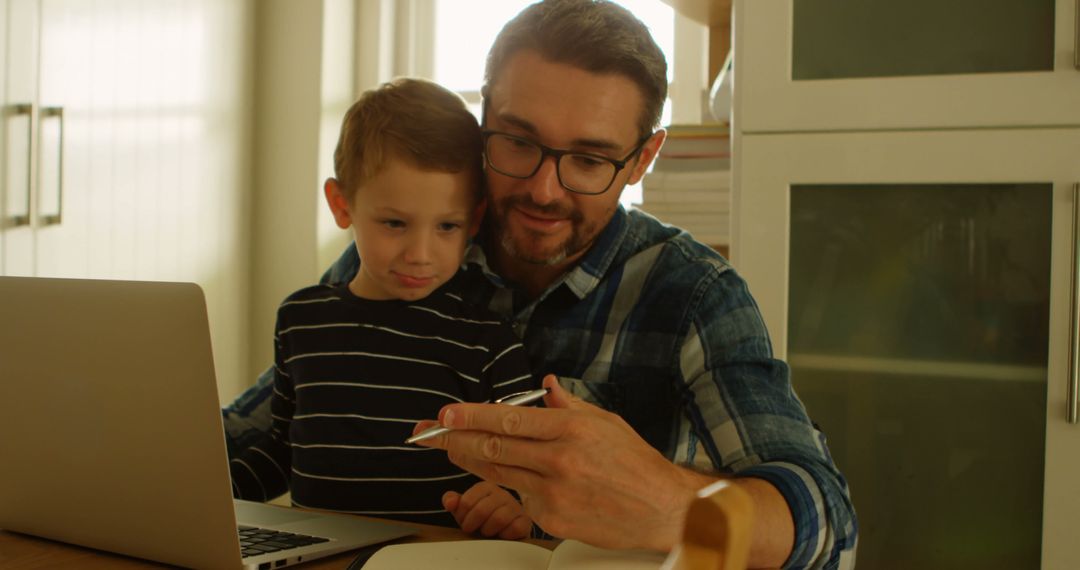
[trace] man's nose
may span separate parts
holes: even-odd
[[[527,182],[529,191],[533,202],[539,205],[545,205],[553,202],[563,197],[566,192],[559,180],[558,173],[557,158],[545,155],[538,170]]]

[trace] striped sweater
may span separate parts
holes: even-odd
[[[456,523],[441,505],[441,495],[448,490],[463,492],[479,480],[448,461],[445,451],[404,444],[418,420],[435,418],[441,406],[455,402],[483,402],[536,387],[528,371],[525,350],[510,328],[494,314],[462,302],[453,281],[418,302],[365,300],[352,294],[345,285],[308,287],[289,296],[279,308],[275,336],[275,366],[271,432],[230,462],[236,497],[263,502],[290,490],[294,505],[450,526]]]

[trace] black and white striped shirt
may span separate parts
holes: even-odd
[[[441,495],[448,490],[463,492],[479,480],[448,461],[445,451],[404,444],[418,420],[435,418],[440,408],[452,402],[481,402],[537,387],[528,369],[526,352],[510,327],[488,310],[467,305],[454,290],[456,279],[420,301],[371,301],[354,296],[346,286],[310,286],[291,295],[279,307],[275,338],[275,374],[272,404],[273,432],[230,462],[235,493],[241,499],[264,501],[290,490],[294,505],[435,524],[455,525],[441,504]]]

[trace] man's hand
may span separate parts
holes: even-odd
[[[675,466],[637,435],[621,417],[574,398],[560,387],[553,374],[543,380],[550,392],[545,398],[546,408],[515,407],[489,404],[455,404],[444,407],[440,414],[440,423],[454,430],[418,444],[447,450],[450,461],[490,482],[519,491],[525,514],[551,535],[580,540],[600,547],[669,550],[678,540],[683,519],[696,491],[714,479]],[[420,422],[413,433],[433,426],[434,422]]]
[[[461,528],[467,533],[477,533],[486,537],[496,537],[508,540],[516,540],[529,537],[532,521],[525,515],[522,505],[507,491],[495,484],[482,480],[462,494],[451,491],[444,494],[442,501],[444,506],[453,516]]]

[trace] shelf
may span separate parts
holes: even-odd
[[[731,16],[732,0],[661,0],[671,6],[679,13],[697,22],[710,27],[723,25],[730,26],[731,22]]]
[[[787,361],[790,366],[803,369],[915,376],[928,376],[961,379],[1044,383],[1047,379],[1047,367],[970,362],[897,359],[798,353],[789,354]]]
[[[662,0],[680,14],[694,21],[709,27],[709,84],[713,82],[718,75],[722,66],[730,51],[732,31],[732,0]]]

